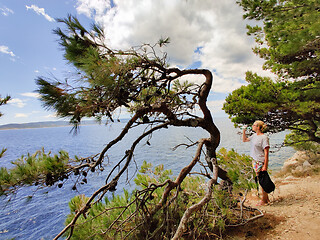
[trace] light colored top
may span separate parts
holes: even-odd
[[[255,161],[259,162],[264,163],[265,159],[265,155],[264,150],[266,147],[270,147],[269,142],[269,138],[265,135],[257,135],[256,133],[254,134],[248,138],[251,144],[250,155]]]

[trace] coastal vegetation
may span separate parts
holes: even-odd
[[[200,202],[202,198],[206,195],[206,178],[202,176],[197,176],[191,175],[185,178],[181,184],[178,192],[171,193],[170,197],[173,201],[167,204],[166,208],[156,213],[151,217],[150,213],[161,199],[164,193],[165,188],[158,188],[157,186],[167,181],[174,181],[171,171],[163,168],[163,164],[153,168],[151,164],[144,162],[134,181],[138,188],[131,193],[124,191],[124,195],[113,195],[111,199],[106,198],[93,206],[85,215],[80,216],[72,236],[77,239],[171,239],[179,224],[181,218],[185,215],[185,211],[196,203]],[[184,232],[181,238],[188,239],[214,239],[220,236],[228,226],[240,226],[255,218],[262,216],[258,210],[246,208],[244,204],[244,194],[252,188],[257,187],[251,178],[252,174],[250,158],[244,155],[240,155],[233,151],[228,151],[222,148],[217,157],[220,165],[224,166],[231,170],[228,173],[236,184],[233,190],[233,194],[220,188],[218,185],[214,186],[212,196],[208,201],[205,208],[201,208],[192,215],[192,221],[185,226]],[[76,213],[85,205],[89,198],[83,195],[79,195],[72,199],[69,204],[71,212],[66,221],[68,225],[73,220]]]

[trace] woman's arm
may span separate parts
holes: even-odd
[[[248,142],[250,141],[249,137],[248,139],[245,133],[246,129],[247,128],[243,128],[243,142]]]
[[[267,171],[268,167],[269,155],[269,148],[271,147],[267,146],[268,147],[264,148],[264,154],[265,158],[263,167],[262,167],[261,171]]]

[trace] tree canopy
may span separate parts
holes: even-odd
[[[251,123],[256,119],[261,119],[267,123],[270,131],[281,131],[285,129],[293,130],[287,137],[286,142],[297,146],[302,143],[311,142],[318,144],[320,140],[319,134],[320,108],[319,80],[320,20],[319,16],[320,6],[319,2],[313,0],[301,1],[297,0],[283,1],[272,0],[268,1],[244,0],[238,2],[245,12],[244,18],[260,21],[260,25],[248,26],[248,35],[254,35],[257,45],[253,51],[265,60],[264,68],[269,69],[279,77],[276,81],[268,77],[261,77],[254,73],[247,72],[246,80],[249,84],[236,90],[227,97],[224,109],[236,124],[246,124]]]
[[[244,18],[262,21],[262,25],[248,26],[248,35],[254,35],[256,40],[257,45],[253,51],[266,60],[264,66],[266,69],[270,69],[281,77],[299,79],[297,78],[309,79],[312,81],[319,79],[320,70],[319,63],[320,58],[319,54],[320,40],[319,32],[320,26],[320,21],[319,17],[320,11],[320,3],[316,0],[244,0],[238,2],[245,12]]]

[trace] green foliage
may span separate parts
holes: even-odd
[[[262,77],[247,71],[246,78],[249,84],[233,91],[226,99],[223,108],[235,124],[252,124],[255,120],[259,119],[265,122],[268,126],[268,131],[273,132],[278,132],[287,129],[293,130],[286,140],[287,145],[300,146],[300,147],[310,145],[319,144],[320,140],[320,118],[319,85],[319,81],[312,83],[307,83],[302,80],[295,82],[273,82],[270,78]]]
[[[7,104],[7,102],[12,98],[9,96],[4,97],[6,98],[1,98],[1,94],[0,96],[0,106],[5,105],[3,104]],[[3,115],[0,111],[0,117]]]
[[[51,156],[51,153],[45,153],[43,149],[40,151],[38,151],[32,155],[23,156],[15,161],[12,160],[13,168],[9,169],[2,167],[0,170],[0,195],[15,191],[19,187],[26,185],[36,185],[41,184],[49,186],[53,185],[54,183],[67,177],[67,172],[69,157],[67,152],[61,151],[57,154]]]
[[[163,184],[167,180],[172,180],[172,174],[171,170],[165,170],[162,164],[153,168],[150,163],[144,162],[139,172],[134,180],[138,188],[129,194],[125,189],[123,195],[113,195],[111,199],[105,198],[104,202],[99,202],[91,206],[90,211],[86,214],[81,216],[77,222],[72,239],[122,239],[126,237],[129,239],[170,239],[175,231],[183,214],[187,208],[200,201],[206,193],[206,185],[204,177],[200,176],[189,176],[183,181],[181,186],[177,189],[177,193],[171,193],[171,202],[167,204],[165,208],[151,216],[149,214],[160,200],[164,191],[164,187],[156,187]],[[252,173],[251,160],[248,156],[240,155],[233,150],[229,151],[225,149],[220,149],[218,156],[218,163],[230,170],[228,172],[234,183],[233,194],[220,188],[218,184],[214,189],[214,195],[205,208],[200,211],[196,212],[189,224],[186,233],[189,232],[185,239],[192,237],[195,239],[211,235],[208,233],[222,232],[227,225],[236,223],[242,220],[239,214],[236,210],[238,202],[237,197],[240,193],[255,187],[255,183],[252,180]],[[71,212],[66,220],[66,224],[70,223],[74,216],[86,203],[89,198],[82,195],[74,197],[69,204]]]
[[[267,0],[263,1],[251,0],[243,0],[238,2],[243,8],[245,12],[244,18],[259,20],[263,22],[263,27],[259,26],[248,26],[248,34],[256,36],[257,47],[253,50],[261,57],[266,60],[264,66],[281,76],[295,78],[302,77],[315,78],[315,73],[319,74],[319,63],[320,57],[319,52],[320,34],[320,20],[319,18],[320,4],[318,0]]]
[[[233,183],[234,190],[238,192],[246,190],[251,190],[252,188],[256,188],[256,184],[253,180],[254,172],[252,168],[252,158],[247,155],[243,154],[241,155],[233,149],[228,152],[225,148],[221,148],[218,153],[217,157],[219,165],[225,169],[227,169],[227,173],[229,177]]]
[[[285,140],[285,144],[291,146],[292,146],[298,151],[308,151],[316,153],[319,153],[320,151],[320,144],[316,142],[309,141],[309,137],[307,134],[307,133],[295,130],[292,130],[291,133],[286,135]],[[307,128],[310,126],[306,125],[305,124],[305,128]],[[319,135],[320,134],[318,130],[318,137]]]
[[[3,148],[0,153],[0,157],[1,159],[4,155],[7,149],[5,148]]]
[[[250,84],[246,86],[242,86],[234,91],[226,98],[226,102],[223,107],[226,113],[227,113],[232,117],[232,121],[236,123],[243,123],[248,124],[254,122],[255,119],[260,118],[267,114],[270,110],[275,107],[276,103],[274,103],[274,96],[281,94],[281,89],[276,89],[273,85],[271,79],[267,78],[260,77],[247,71],[247,80]]]
[[[0,94],[0,106],[1,106],[5,104],[9,101],[11,97],[9,96],[6,97],[2,99]],[[4,154],[7,149],[5,148],[3,148],[0,153],[0,158],[2,158]],[[3,115],[0,111],[0,117]]]
[[[166,168],[165,170],[163,165],[156,166],[153,171],[151,168],[153,166],[145,161],[144,161],[139,172],[142,174],[137,174],[136,178],[134,180],[135,184],[141,188],[143,189],[149,187],[150,184],[159,184],[163,182],[165,182],[165,180],[170,179],[170,175],[172,175],[172,171],[167,169]]]
[[[125,189],[123,195],[113,195],[111,199],[105,198],[104,203],[100,202],[92,206],[90,210],[86,216],[81,216],[77,223],[72,239],[122,239],[129,233],[129,239],[146,239],[145,236],[152,233],[158,228],[157,224],[162,225],[164,220],[162,214],[157,215],[147,221],[144,218],[146,213],[140,209],[142,203],[148,212],[161,197],[163,192],[163,188],[157,188],[150,192],[145,192],[142,190],[153,184],[158,184],[166,179],[170,179],[171,171],[169,170],[164,170],[163,165],[160,165],[152,169],[152,165],[144,162],[135,180],[134,180],[137,186],[141,190],[135,190],[131,193],[128,193]],[[83,207],[88,198],[82,195],[73,198],[69,204],[71,212],[66,221],[67,225],[73,218],[75,213]],[[167,239],[165,238],[160,238],[165,234],[160,231],[154,239]]]
[[[318,141],[310,138],[311,136],[318,137],[317,129],[319,125],[319,115],[320,109],[319,94],[316,92],[319,87],[319,82],[310,84],[305,84],[301,81],[297,82],[274,82],[269,78],[259,76],[247,71],[246,78],[249,84],[233,91],[227,98],[223,108],[235,124],[248,124],[252,123],[257,119],[261,119],[267,123],[269,131],[275,132],[294,127],[310,133],[309,140]]]
[[[54,31],[59,37],[59,41],[65,52],[64,56],[69,63],[75,66],[77,70],[74,79],[68,78],[62,81],[47,79],[39,76],[36,80],[44,107],[55,110],[58,116],[70,118],[70,122],[77,127],[83,117],[93,117],[100,121],[104,118],[113,121],[116,110],[125,107],[129,112],[134,113],[140,109],[163,104],[173,112],[183,111],[194,106],[195,102],[191,102],[185,97],[192,92],[190,83],[179,83],[178,79],[179,75],[174,76],[167,71],[166,54],[160,57],[156,55],[157,50],[170,42],[168,38],[162,39],[155,45],[146,44],[140,47],[130,49],[125,51],[112,49],[105,45],[104,33],[100,26],[93,25],[91,30],[86,30],[75,17],[69,16],[67,18],[58,20],[66,25],[65,31],[59,28]],[[159,116],[153,111],[149,111],[148,117],[154,117]],[[197,94],[198,90],[193,92]]]

